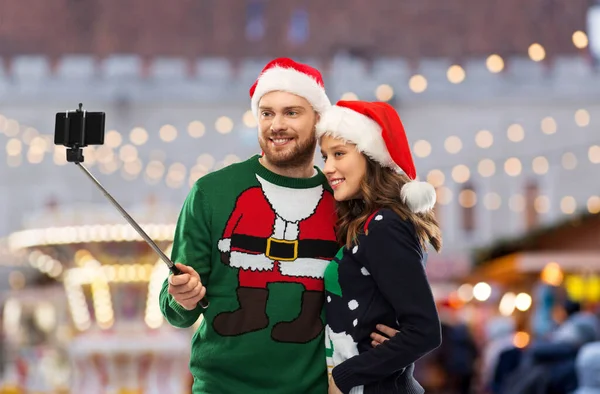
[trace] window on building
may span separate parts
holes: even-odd
[[[297,8],[293,11],[288,29],[288,40],[293,44],[297,45],[305,43],[309,39],[310,28],[309,15],[306,9],[302,7],[303,8]]]
[[[246,8],[246,26],[245,33],[247,40],[252,41],[260,41],[264,37],[265,33],[265,3],[261,0],[248,0]]]
[[[530,180],[525,187],[525,225],[526,229],[530,229],[536,227],[538,223],[538,212],[536,208],[536,199],[539,194],[539,189],[538,184],[534,180]]]
[[[467,182],[463,186],[460,192],[458,197],[458,201],[461,207],[462,211],[461,219],[462,224],[462,228],[464,232],[469,234],[473,232],[476,228],[476,217],[475,208],[477,201],[477,196],[474,188],[472,184]]]

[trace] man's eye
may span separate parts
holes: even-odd
[[[337,157],[343,156],[344,153],[342,152],[336,152],[333,154]]]

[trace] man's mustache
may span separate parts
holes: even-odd
[[[267,137],[270,138],[274,139],[285,138],[293,138],[295,137],[286,133],[276,132],[268,132]]]

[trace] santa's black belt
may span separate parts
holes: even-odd
[[[281,240],[273,238],[264,238],[240,234],[233,234],[231,238],[231,248],[238,248],[250,252],[259,253],[263,253],[272,260],[283,261],[292,261],[298,258],[317,258],[332,259],[339,249],[339,245],[334,241],[312,239],[296,240]]]

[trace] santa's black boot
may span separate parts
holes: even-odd
[[[235,336],[250,332],[257,331],[266,328],[269,324],[266,308],[268,296],[268,290],[264,289],[244,287],[237,288],[238,301],[240,305],[240,309],[230,312],[225,312],[221,313],[214,318],[213,325],[214,330],[219,334],[223,336]]]
[[[324,294],[320,291],[305,291],[302,295],[302,304],[300,313],[298,317],[292,321],[288,322],[281,322],[276,324],[273,328],[271,336],[275,341],[293,343],[306,343],[318,337],[321,333],[324,327],[321,319],[321,315],[324,299]]]

